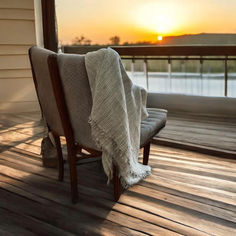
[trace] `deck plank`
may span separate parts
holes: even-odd
[[[151,145],[150,164],[152,168],[152,175],[124,192],[117,204],[113,200],[113,192],[112,185],[106,186],[106,177],[103,171],[101,161],[90,161],[86,163],[78,163],[79,201],[76,205],[70,203],[70,186],[68,165],[65,166],[65,178],[63,182],[57,181],[57,170],[42,167],[40,152],[40,145],[43,129],[39,113],[30,114],[1,115],[0,137],[2,141],[0,155],[0,234],[7,235],[29,235],[224,235],[236,235],[236,160],[229,159],[168,147]],[[214,134],[228,132],[235,128],[234,120],[228,120],[228,126],[223,127],[226,120],[216,118],[209,122],[209,117],[203,115],[200,121],[195,123],[191,120],[194,116],[185,117],[186,124],[181,124],[181,115],[177,114],[170,118],[171,123],[168,132],[180,132],[185,125],[182,139],[194,123],[194,132],[199,130],[200,138],[209,137],[202,132],[208,125]],[[224,148],[233,140],[235,134],[229,133],[226,140],[227,144]]]
[[[47,201],[53,202],[53,204],[70,208],[74,208],[78,215],[81,210],[89,215],[93,214],[97,217],[102,216],[110,222],[118,224],[118,228],[127,226],[129,229],[141,231],[138,225],[143,225],[144,233],[152,235],[165,233],[165,226],[169,230],[168,235],[176,233],[194,235],[203,235],[212,234],[221,235],[226,232],[230,235],[234,235],[235,231],[235,212],[234,207],[235,201],[229,202],[224,199],[218,199],[221,204],[218,203],[215,197],[210,200],[214,201],[215,205],[211,204],[207,201],[203,203],[196,201],[196,199],[187,199],[172,193],[165,193],[155,185],[151,187],[147,185],[153,178],[156,180],[156,173],[124,193],[120,199],[119,203],[113,204],[112,199],[112,193],[103,192],[105,185],[105,177],[103,172],[96,181],[95,176],[99,174],[100,168],[100,163],[93,163],[79,166],[80,172],[84,166],[85,170],[81,177],[90,169],[96,165],[89,175],[93,181],[89,181],[87,176],[80,178],[80,200],[77,207],[70,204],[69,195],[69,181],[67,177],[64,183],[59,183],[55,180],[57,175],[56,170],[40,167],[38,160],[26,162],[27,157],[14,163],[16,159],[16,153],[10,158],[11,152],[7,150],[7,155],[3,153],[1,160],[0,188],[13,194],[19,196],[47,205]],[[171,188],[178,191],[178,189],[189,185],[183,177],[182,184],[172,185]],[[201,193],[182,188],[181,191],[190,193],[193,195],[202,197]],[[98,183],[97,188],[91,191],[85,191],[96,182],[103,180],[104,184]],[[109,216],[105,215],[105,209],[109,208]],[[208,189],[208,195],[212,193],[212,189]],[[170,187],[167,183],[162,184],[166,187]],[[94,214],[94,206],[98,210]],[[18,213],[18,208],[13,211]],[[165,177],[168,178],[169,174],[168,172]],[[229,206],[225,207],[226,201]],[[0,196],[5,196],[2,192]],[[99,197],[94,199],[94,195]],[[108,188],[109,192],[113,189]],[[204,197],[209,198],[206,194]],[[3,202],[5,197],[0,201]],[[40,184],[40,188],[36,187]],[[156,150],[154,145],[153,150]],[[201,225],[197,222],[200,221]],[[80,228],[79,230],[85,230]]]
[[[190,147],[199,146],[207,149],[209,146],[209,152],[211,152],[211,149],[221,150],[223,153],[225,150],[225,155],[227,158],[227,152],[232,152],[236,159],[236,119],[232,118],[220,117],[208,116],[199,114],[177,113],[169,113],[168,116],[166,127],[157,135],[156,140],[162,141],[162,144],[171,145],[175,141],[177,146],[181,147],[181,143],[185,148]]]

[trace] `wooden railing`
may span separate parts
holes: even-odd
[[[168,72],[171,73],[171,62],[175,60],[196,60],[200,61],[200,70],[201,74],[203,69],[202,70],[203,61],[211,60],[212,61],[224,61],[224,96],[228,96],[228,61],[232,60],[236,61],[236,45],[228,46],[214,46],[211,45],[207,46],[110,46],[118,52],[122,59],[127,60],[131,60],[133,64],[135,60],[143,60],[144,64],[144,69],[146,77],[147,85],[148,89],[148,71],[147,60],[168,60]],[[88,52],[97,50],[106,46],[64,46],[61,50],[65,53],[73,53],[84,54]]]

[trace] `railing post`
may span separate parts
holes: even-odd
[[[203,95],[203,60],[201,55],[200,60],[200,80],[201,78],[200,83],[200,94]]]
[[[143,65],[144,67],[144,71],[146,79],[146,85],[148,91],[149,89],[149,84],[148,71],[147,60],[145,57]]]
[[[131,65],[131,73],[133,79],[134,77],[134,61],[135,63],[134,58],[132,58]]]
[[[227,97],[228,93],[228,70],[227,61],[228,57],[226,55],[225,59],[225,63],[224,76],[224,96]]]
[[[182,86],[184,87],[184,91],[186,91],[187,86],[186,85],[186,73],[185,60],[181,60],[181,71],[184,76]]]
[[[171,60],[169,56],[168,59],[168,73],[169,87],[171,93],[172,89],[172,82],[171,71],[172,73],[171,66]]]

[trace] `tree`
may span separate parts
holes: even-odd
[[[82,35],[83,36],[77,37],[72,41],[73,45],[91,45],[91,40],[86,38]]]
[[[122,44],[125,46],[127,46],[131,44],[127,41]]]
[[[109,40],[111,41],[111,45],[119,45],[120,41],[120,37],[115,35],[116,36],[111,37]]]

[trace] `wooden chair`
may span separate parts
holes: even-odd
[[[62,181],[64,172],[62,151],[61,149],[60,136],[65,136],[66,140],[68,155],[68,160],[70,172],[71,194],[72,202],[76,204],[78,197],[78,191],[76,163],[78,159],[77,154],[80,154],[80,158],[84,158],[101,156],[102,152],[95,145],[91,137],[91,132],[88,120],[92,105],[92,99],[85,67],[84,55],[61,54],[57,54],[42,48],[36,47],[32,47],[29,51],[29,53],[35,86],[38,97],[44,118],[50,131],[52,132],[55,142],[58,156],[59,180]],[[150,143],[153,137],[165,126],[166,120],[166,110],[148,109],[149,116],[146,120],[142,122],[141,127],[140,148],[144,148],[143,157],[143,164],[147,165],[150,151]],[[113,170],[114,198],[117,202],[121,193],[121,186],[116,165]],[[86,150],[89,154],[84,153],[83,150]]]

